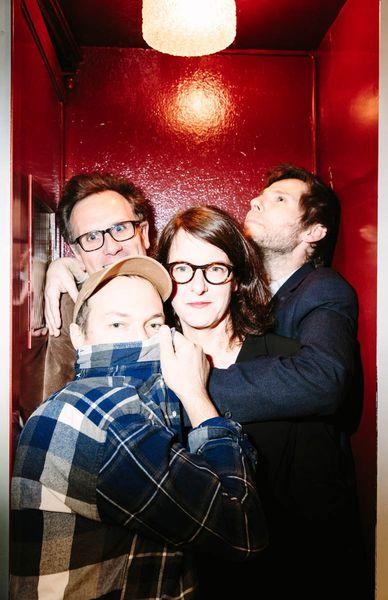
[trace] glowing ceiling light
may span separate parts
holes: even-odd
[[[232,43],[236,34],[236,9],[235,0],[143,0],[142,16],[143,20],[143,37],[149,46],[161,52],[177,56],[200,56],[214,53],[224,49]]]

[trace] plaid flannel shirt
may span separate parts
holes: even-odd
[[[240,560],[260,551],[267,542],[265,520],[252,480],[253,450],[238,424],[220,417],[206,421],[189,433],[188,450],[180,444],[180,407],[177,398],[166,389],[160,373],[159,348],[154,338],[142,343],[106,345],[81,348],[77,356],[76,379],[43,403],[29,419],[20,438],[12,483],[12,558],[11,597],[18,600],[70,598],[74,600],[99,599],[193,599],[196,595],[196,583],[189,548],[209,550],[229,558]]]

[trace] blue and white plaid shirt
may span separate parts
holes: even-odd
[[[267,543],[265,520],[252,480],[254,453],[238,424],[220,417],[208,420],[190,432],[187,449],[179,442],[180,426],[180,406],[175,396],[167,391],[160,373],[159,347],[154,338],[143,343],[104,345],[83,348],[78,352],[75,380],[55,394],[35,411],[26,424],[20,439],[12,483],[12,563],[11,596],[14,600],[53,599],[193,599],[196,594],[196,585],[189,548],[207,550],[231,559],[242,560],[261,550]]]

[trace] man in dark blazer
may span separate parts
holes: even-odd
[[[267,580],[263,597],[269,600],[281,598],[317,599],[330,598],[368,598],[357,506],[354,471],[347,431],[358,410],[353,396],[355,371],[359,369],[357,362],[357,298],[351,286],[335,271],[325,266],[331,258],[339,226],[340,208],[336,195],[313,174],[291,165],[283,165],[271,171],[262,193],[253,200],[245,222],[247,234],[257,243],[263,256],[272,292],[277,334],[298,339],[301,349],[292,357],[253,356],[224,370],[214,368],[210,381],[210,395],[219,400],[216,405],[224,415],[248,424],[263,456],[264,465],[269,464],[272,478],[268,506],[273,553],[263,574]],[[255,587],[260,598],[259,569]]]
[[[261,359],[252,371],[249,365],[234,365],[227,370],[213,370],[210,388],[214,397],[220,398],[216,392],[222,389],[223,396],[220,408],[227,406],[228,412],[238,411],[245,421],[334,415],[341,406],[353,376],[357,329],[358,303],[353,289],[337,272],[324,266],[333,250],[338,229],[340,212],[339,204],[334,192],[305,170],[285,165],[271,172],[263,192],[253,200],[245,222],[247,232],[260,247],[269,277],[278,334],[299,339],[303,347],[295,358],[283,360],[275,358]],[[237,387],[239,391],[239,398],[234,394]]]

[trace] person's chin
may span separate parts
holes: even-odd
[[[261,245],[264,239],[263,230],[264,229],[260,228],[248,227],[244,226],[244,235],[249,239],[256,244]]]
[[[243,228],[243,232],[245,236],[249,238],[253,238],[255,234],[255,229],[252,225],[252,224],[245,222]]]
[[[208,315],[196,315],[189,318],[187,320],[187,324],[191,327],[200,329],[204,329],[209,328],[213,325],[214,319],[212,316]]]

